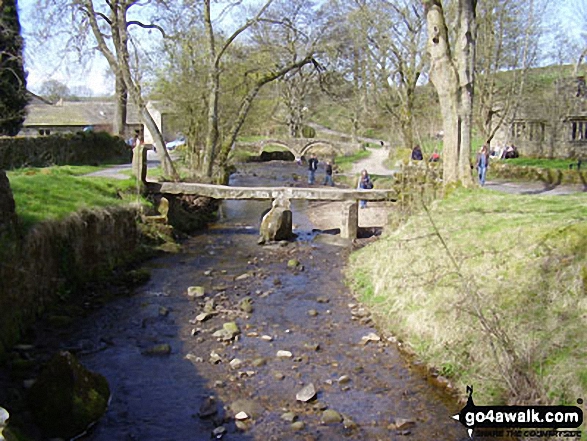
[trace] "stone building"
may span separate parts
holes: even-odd
[[[498,139],[507,144],[508,142],[516,146],[521,156],[530,157],[555,158],[587,158],[587,89],[584,76],[575,78],[563,78],[555,80],[552,84],[535,88],[521,103],[510,123]]]

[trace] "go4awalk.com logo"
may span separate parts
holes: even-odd
[[[567,437],[581,438],[581,430],[572,430],[579,428],[583,422],[583,410],[577,406],[478,406],[474,404],[472,396],[473,388],[467,385],[468,400],[466,406],[453,418],[459,421],[466,427],[471,438],[477,429],[483,429],[483,436],[490,437],[535,437],[546,438],[551,437],[556,438]],[[583,404],[583,399],[576,400],[579,405]]]

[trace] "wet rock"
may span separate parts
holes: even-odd
[[[345,429],[350,430],[354,430],[358,428],[358,426],[348,415],[344,415],[343,413],[343,425]]]
[[[258,359],[254,359],[251,364],[252,364],[253,367],[260,367],[266,365],[267,362],[266,359],[262,358],[256,358]]]
[[[290,426],[291,430],[296,431],[300,431],[304,429],[305,427],[305,426],[304,422],[300,421],[295,421],[297,422],[293,422]]]
[[[235,281],[242,281],[247,279],[251,277],[251,274],[249,273],[245,273],[240,275],[235,278]]]
[[[293,237],[292,228],[292,213],[290,210],[290,203],[288,199],[281,196],[273,201],[272,207],[268,213],[263,217],[260,228],[260,236],[258,242],[259,244],[263,244],[267,242],[274,241],[288,240]]]
[[[239,308],[244,312],[248,314],[252,313],[253,312],[252,299],[249,297],[244,297],[239,303]]]
[[[395,429],[398,430],[406,430],[412,428],[417,424],[414,420],[403,418],[396,418],[393,424]]]
[[[108,383],[102,375],[91,372],[81,365],[71,353],[61,352],[50,361],[40,375],[28,394],[28,401],[36,422],[47,437],[73,438],[86,430],[88,426],[96,422],[105,413],[110,395]]]
[[[204,419],[212,416],[216,414],[218,409],[217,408],[217,403],[214,397],[210,396],[205,399],[202,403],[199,410],[198,414],[200,418]]]
[[[291,269],[296,268],[300,266],[300,262],[296,259],[290,259],[287,264],[287,267]]]
[[[204,275],[207,276],[212,276],[213,272],[213,270],[211,269],[204,271]]]
[[[0,407],[0,440],[3,440],[3,433],[6,426],[9,418],[9,413],[4,408]]]
[[[329,407],[324,403],[320,402],[317,402],[313,405],[313,409],[316,411],[323,411],[327,409]]]
[[[213,314],[205,312],[198,314],[195,319],[198,322],[203,322],[207,320],[213,316]]]
[[[229,362],[229,366],[233,369],[239,369],[243,364],[242,360],[235,358]]]
[[[341,423],[343,419],[342,415],[336,411],[331,409],[328,409],[323,412],[321,419],[321,423],[325,425]]]
[[[187,294],[189,298],[200,298],[205,296],[205,288],[202,286],[190,286],[192,287],[188,287]]]
[[[318,343],[310,342],[306,342],[308,343],[304,343],[304,348],[313,351],[317,351],[320,349],[320,345]]]
[[[199,363],[203,362],[203,358],[195,355],[196,354],[190,353],[188,353],[184,358],[192,362],[193,363]]]
[[[349,376],[345,375],[342,375],[344,376],[339,377],[338,382],[340,384],[346,384],[350,382],[351,380]]]
[[[227,432],[226,428],[223,426],[219,426],[212,431],[212,437],[216,439],[221,439]]]
[[[365,345],[369,343],[370,342],[377,342],[381,341],[381,338],[376,334],[372,332],[367,335],[362,337],[361,342]]]
[[[297,400],[303,402],[307,402],[315,398],[317,393],[315,387],[313,383],[310,383],[304,387],[299,391],[297,392],[296,397]]]
[[[211,313],[215,311],[215,303],[213,299],[209,299],[205,304],[203,310],[207,313]]]
[[[223,328],[217,331],[212,334],[213,337],[222,339],[223,340],[230,340],[240,334],[241,332],[238,326],[235,322],[227,322],[223,324]]]
[[[270,342],[273,341],[273,337],[272,337],[268,335],[265,335],[261,336],[261,338],[262,340]]]
[[[209,358],[210,363],[215,364],[222,362],[222,358],[219,354],[214,351],[213,350],[210,354],[210,360]]]
[[[313,317],[315,317],[319,315],[318,311],[314,310],[316,309],[312,309],[308,311],[308,316]]]
[[[283,380],[285,377],[285,375],[284,374],[279,372],[275,372],[273,375],[274,378],[279,381]]]
[[[159,316],[163,317],[167,317],[169,315],[170,311],[170,309],[166,307],[162,306],[159,309]]]
[[[319,303],[329,303],[330,301],[330,299],[326,297],[321,297],[323,296],[319,297],[315,300]]]
[[[291,358],[293,355],[290,351],[282,350],[278,350],[276,356],[279,358]]]
[[[166,356],[170,354],[171,352],[171,346],[168,344],[159,344],[152,346],[143,351],[142,354],[148,356]]]
[[[239,399],[230,404],[230,409],[236,416],[243,411],[250,419],[256,419],[260,417],[263,413],[265,409],[259,404],[256,401],[248,399]]]
[[[282,283],[280,279],[278,278],[274,278],[273,281],[273,285],[276,286],[281,286]]]
[[[245,431],[249,429],[249,424],[246,423],[248,422],[241,420],[236,420],[235,423],[236,428],[241,431]]]
[[[242,411],[235,415],[235,419],[238,420],[245,420],[249,418],[249,416],[246,412]]]
[[[292,412],[285,412],[287,413],[283,413],[280,418],[285,421],[291,423],[293,423],[297,418],[296,414]]]

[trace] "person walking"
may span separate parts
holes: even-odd
[[[332,178],[333,170],[331,162],[332,161],[327,161],[326,160],[324,185],[327,185],[334,186],[333,177]]]
[[[489,154],[487,145],[483,145],[477,155],[477,165],[479,181],[481,186],[485,185],[487,169],[489,165]]]
[[[308,184],[313,185],[315,181],[315,173],[318,167],[318,159],[317,159],[315,154],[311,154],[311,156],[308,162]]]
[[[360,189],[371,189],[373,188],[373,184],[368,173],[366,169],[361,170],[361,175],[359,179],[357,188]],[[367,201],[363,200],[359,200],[359,207],[362,208],[366,208],[367,206]]]

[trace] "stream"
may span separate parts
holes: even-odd
[[[349,250],[312,240],[316,235],[306,214],[313,207],[306,201],[292,202],[294,228],[299,238],[294,242],[257,246],[258,229],[262,212],[271,206],[268,201],[224,201],[218,223],[184,241],[181,253],[162,256],[145,264],[152,278],[131,296],[119,298],[75,325],[61,346],[78,349],[76,355],[85,366],[106,376],[113,396],[107,413],[82,439],[96,441],[129,440],[329,440],[468,440],[464,427],[450,418],[460,407],[427,381],[422,371],[407,364],[394,344],[379,336],[368,315],[344,284],[344,267]],[[248,165],[231,179],[232,185],[305,185],[305,168],[276,161],[271,163]],[[232,339],[212,335],[229,322],[236,322],[241,333]],[[316,396],[306,403],[296,399],[296,395],[311,382]],[[188,287],[203,286],[205,297],[188,297]],[[169,344],[170,354],[150,354],[149,348]],[[243,410],[248,418],[237,421],[234,416]]]

